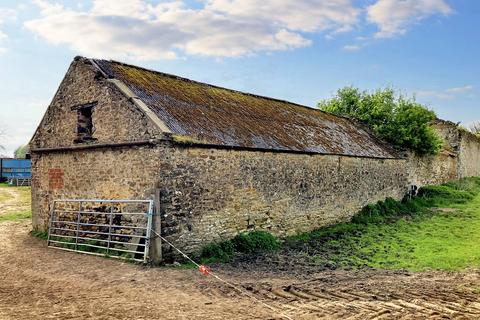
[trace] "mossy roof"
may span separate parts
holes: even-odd
[[[212,145],[302,152],[383,158],[397,158],[396,153],[387,145],[375,137],[368,128],[354,120],[337,116],[315,109],[285,101],[255,95],[219,87],[171,75],[113,61],[95,60],[95,62],[109,78],[114,78],[122,81],[159,117],[174,134],[189,137],[194,141],[200,141]]]

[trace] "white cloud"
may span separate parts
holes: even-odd
[[[262,51],[288,50],[307,46],[312,43],[305,34],[324,32],[336,33],[350,30],[357,22],[360,11],[352,5],[351,0],[307,0],[301,1],[279,0],[265,0],[261,2],[254,0],[204,0],[200,8],[190,8],[182,1],[163,2],[156,4],[139,0],[120,1],[114,0],[94,0],[92,8],[85,10],[68,8],[60,4],[39,0],[34,0],[39,9],[41,17],[25,22],[25,27],[53,44],[67,44],[75,51],[81,54],[101,57],[120,58],[131,58],[139,60],[152,60],[162,58],[174,58],[179,54],[187,54],[222,57],[233,57],[242,56]]]
[[[328,29],[340,32],[350,30],[357,20],[358,15],[361,11],[352,5],[350,0],[332,0],[328,1],[316,0],[299,1],[283,0],[207,0],[206,8],[213,11],[227,14],[229,16],[240,18],[244,20],[262,21],[269,24],[273,23],[289,29],[307,32],[323,31]]]
[[[445,91],[425,90],[419,90],[421,91],[417,91],[416,94],[419,97],[430,97],[443,100],[449,100],[454,98],[453,96],[447,93],[445,93]]]
[[[0,7],[0,24],[2,24],[8,20],[12,20],[16,19],[16,11],[12,9],[8,8],[4,8]]]
[[[474,86],[470,85],[464,85],[466,86],[448,88],[444,90],[421,90],[416,92],[417,96],[422,97],[430,97],[443,100],[448,100],[453,99],[459,95],[462,94],[470,92],[474,89]]]
[[[7,21],[16,19],[16,11],[12,9],[6,8],[0,8],[0,28],[4,25]],[[8,36],[1,28],[0,31],[0,55],[6,52],[7,48],[4,46],[7,40],[8,40]]]
[[[361,48],[361,46],[359,45],[352,44],[350,45],[346,45],[342,48],[346,51],[351,51],[351,52],[360,50]]]
[[[379,0],[375,3],[367,7],[367,17],[368,21],[378,26],[379,30],[375,35],[376,38],[387,38],[405,34],[411,25],[419,21],[432,15],[439,14],[448,15],[453,12],[452,8],[443,0]]]
[[[16,148],[29,142],[29,141],[37,127],[51,99],[50,97],[43,99],[35,98],[29,95],[25,95],[10,101],[9,105],[2,106],[2,117],[0,120],[0,145],[4,147],[4,151],[0,150],[0,153],[8,156],[13,156],[13,153]],[[7,121],[7,119],[15,119],[15,121]]]
[[[474,86],[470,85],[464,85],[466,86],[459,87],[455,87],[447,89],[446,91],[450,93],[464,93],[472,91],[474,88]]]

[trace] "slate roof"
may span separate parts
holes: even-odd
[[[370,157],[381,158],[398,158],[396,152],[386,144],[374,137],[368,128],[354,120],[337,116],[315,109],[289,102],[240,92],[195,81],[114,61],[100,60],[93,60],[108,77],[120,80],[158,116],[174,134],[187,136],[197,141],[220,146],[254,148],[272,150]]]

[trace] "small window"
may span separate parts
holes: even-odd
[[[74,142],[79,143],[91,141],[96,140],[96,139],[92,137],[94,132],[94,127],[92,117],[94,109],[97,103],[94,103],[90,103],[73,107],[72,106],[72,110],[77,110],[77,127],[76,129],[77,137]]]

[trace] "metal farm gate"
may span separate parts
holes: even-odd
[[[153,200],[116,200],[82,199],[80,200],[54,200],[52,205],[47,245],[52,248],[83,253],[137,261],[146,263],[149,258],[150,235],[152,226]]]

